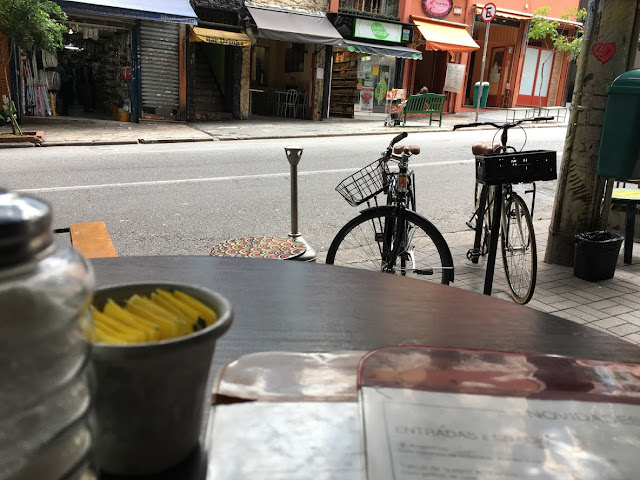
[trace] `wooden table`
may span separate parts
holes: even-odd
[[[640,202],[640,189],[636,188],[634,189],[614,188],[612,192],[612,203],[626,206],[625,207],[625,226],[624,249],[624,264],[632,264],[632,255],[634,239],[634,232],[636,212],[636,207]]]
[[[150,256],[146,257],[122,257],[92,260],[98,286],[134,281],[178,281],[209,287],[227,297],[234,307],[234,321],[229,331],[218,341],[214,362],[216,368],[242,355],[259,351],[298,351],[368,350],[387,345],[404,343],[557,354],[607,360],[640,362],[640,348],[611,335],[531,308],[457,288],[373,272],[327,265],[272,260],[190,256]]]
[[[313,352],[347,350],[369,350],[391,344],[411,344],[546,353],[616,361],[640,362],[640,348],[603,332],[524,306],[452,287],[397,276],[327,265],[273,260],[190,256],[153,256],[92,259],[98,286],[137,281],[164,281],[185,282],[214,289],[229,299],[234,307],[234,320],[230,329],[217,343],[214,358],[215,369],[245,354],[262,351]],[[163,475],[153,478],[199,480],[206,479],[206,453],[203,447],[184,463]]]

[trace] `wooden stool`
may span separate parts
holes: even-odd
[[[624,264],[632,264],[632,254],[634,238],[634,231],[636,211],[636,207],[640,202],[640,189],[613,188],[612,197],[612,204],[618,204],[625,205],[625,225],[624,248]]]

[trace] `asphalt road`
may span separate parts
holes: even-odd
[[[208,254],[211,246],[224,239],[255,235],[286,235],[290,230],[290,189],[289,166],[284,153],[284,146],[295,145],[305,148],[299,168],[299,225],[304,238],[318,251],[326,250],[338,229],[358,212],[350,207],[334,189],[341,180],[377,158],[393,136],[364,136],[192,143],[79,147],[59,147],[0,150],[0,186],[29,193],[47,199],[53,206],[55,228],[82,221],[104,220],[120,255]],[[410,159],[416,174],[418,210],[437,226],[448,241],[467,229],[465,222],[470,218],[475,170],[469,145],[493,138],[493,130],[414,133],[405,142],[420,145],[423,153]],[[527,128],[527,149],[555,149],[560,160],[567,128]],[[556,181],[538,183],[535,219],[550,218]],[[521,129],[510,132],[510,144],[520,148],[526,136]]]

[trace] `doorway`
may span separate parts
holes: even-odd
[[[551,75],[553,69],[554,57],[554,52],[551,50],[529,46],[526,50],[518,99],[518,104],[530,106],[547,105]]]

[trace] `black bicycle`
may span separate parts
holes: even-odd
[[[454,281],[454,270],[451,252],[444,238],[434,225],[416,211],[415,180],[414,172],[408,169],[409,158],[420,153],[420,147],[415,145],[395,145],[408,135],[404,132],[394,138],[380,158],[342,181],[336,189],[350,205],[357,206],[366,202],[368,208],[346,224],[335,237],[328,251],[326,263],[368,269],[406,276],[413,276],[446,284]],[[377,196],[382,193],[386,194],[386,205],[379,205]],[[390,171],[389,162],[397,163],[398,171]]]
[[[535,181],[556,179],[556,152],[543,150],[519,151],[508,145],[508,130],[525,122],[552,120],[554,117],[534,117],[503,124],[488,122],[454,125],[453,130],[487,125],[492,126],[502,131],[500,144],[488,143],[473,144],[472,151],[476,158],[476,179],[474,199],[475,210],[467,225],[475,231],[474,247],[467,252],[467,258],[474,263],[489,252],[493,231],[500,231],[501,249],[505,274],[512,298],[517,304],[526,304],[533,296],[537,274],[537,252],[532,217],[535,204]],[[513,184],[531,183],[531,189],[525,190],[525,194],[532,194],[530,210],[521,195],[513,191]],[[496,198],[500,199],[498,204]]]

